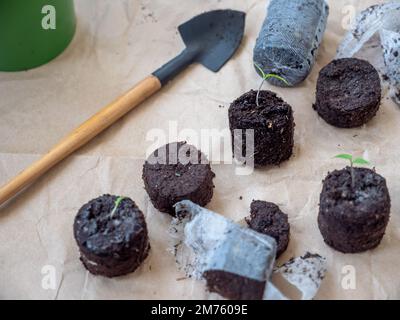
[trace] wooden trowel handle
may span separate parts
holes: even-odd
[[[55,146],[45,155],[10,181],[0,189],[0,205],[14,196],[20,191],[40,177],[50,169],[111,125],[131,110],[156,92],[161,89],[161,81],[155,76],[151,75],[139,83],[133,88],[113,102],[105,107],[100,111],[81,125]]]

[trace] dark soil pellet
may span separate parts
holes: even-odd
[[[261,300],[263,296],[265,288],[266,281],[259,281],[228,272],[224,271],[216,270],[211,270],[204,272],[203,276],[205,279],[207,284],[207,288],[210,292],[214,292],[228,299],[235,300]]]
[[[269,236],[275,239],[277,243],[277,258],[286,250],[289,242],[290,236],[290,226],[288,220],[288,216],[280,210],[278,206],[273,203],[268,202],[264,201],[252,201],[251,206],[250,217],[245,219],[251,229]]]
[[[234,101],[229,108],[229,119],[232,141],[232,149],[235,158],[240,159],[254,157],[254,163],[255,167],[259,167],[269,165],[278,165],[291,157],[294,143],[294,123],[293,112],[291,106],[285,102],[274,93],[266,90],[260,91],[259,100],[259,106],[256,102],[257,91],[251,90]],[[246,155],[246,129],[254,129],[254,154]],[[242,129],[242,145],[235,147],[234,142],[234,129]]]
[[[345,58],[332,61],[320,71],[317,83],[316,101],[313,107],[322,118],[328,123],[334,126],[342,128],[351,128],[361,126],[371,120],[376,114],[379,108],[381,100],[381,84],[378,72],[369,62],[354,58]]]
[[[156,149],[145,163],[143,169],[143,178],[146,190],[154,207],[160,211],[175,216],[175,211],[173,206],[178,202],[184,200],[189,200],[203,207],[210,202],[213,195],[213,179],[215,175],[212,171],[207,159],[203,153],[185,142],[175,142]]]
[[[114,212],[113,210],[118,196],[104,195],[90,201],[81,208],[75,218],[74,225],[74,235],[81,254],[81,260],[88,271],[95,275],[100,275],[108,277],[113,277],[125,275],[136,270],[147,256],[150,248],[148,237],[146,222],[143,214],[133,201],[128,198],[123,198]]]
[[[372,170],[365,168],[353,168],[354,182],[354,187],[352,183],[351,167],[347,167],[344,169],[334,171],[327,176],[323,182],[323,188],[320,197],[320,203],[318,219],[318,225],[325,242],[332,247],[337,250],[344,253],[353,253],[362,252],[374,248],[379,245],[384,234],[389,220],[391,203],[388,189],[384,178]]]

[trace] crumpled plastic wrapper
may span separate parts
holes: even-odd
[[[338,48],[337,58],[353,57],[359,54],[364,58],[371,62],[380,72],[384,80],[388,80],[390,87],[390,94],[393,100],[400,106],[400,1],[393,1],[383,4],[374,5],[361,12],[357,17],[352,29],[346,35]]]
[[[272,0],[269,4],[266,17],[256,42],[254,50],[254,63],[267,73],[271,73],[276,74],[282,77],[288,82],[290,86],[295,86],[301,82],[309,75],[310,71],[314,64],[326,27],[329,12],[329,8],[325,0]],[[272,84],[285,87],[285,83],[274,78],[269,78],[268,81]]]
[[[283,265],[273,270],[276,252],[276,244],[274,239],[254,231],[219,214],[201,207],[190,201],[181,201],[175,205],[177,217],[172,220],[170,227],[170,234],[172,241],[171,250],[175,256],[178,267],[185,272],[186,276],[201,279],[204,272],[215,270],[222,271],[261,282],[265,281],[264,300],[278,300],[289,299],[269,281],[273,273],[279,273],[289,283],[302,293],[301,299],[310,300],[316,295],[326,272],[326,260],[319,255],[308,253],[301,257],[291,259]]]
[[[305,300],[309,300],[314,298],[318,291],[327,271],[326,263],[326,259],[317,254],[306,253],[304,256],[293,258],[281,266],[277,267],[273,272],[280,274],[287,281],[301,292],[301,299]]]
[[[391,91],[390,93],[393,100],[400,106],[400,33],[384,29],[380,31],[381,42],[384,52],[384,61],[386,68],[386,76],[390,83],[391,87]],[[400,11],[398,11],[399,20],[400,18]]]

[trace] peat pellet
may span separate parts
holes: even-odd
[[[277,243],[277,251],[276,256],[277,258],[287,249],[290,237],[290,226],[288,220],[288,216],[280,210],[280,208],[276,204],[269,202],[256,200],[251,203],[250,212],[250,217],[246,218],[246,221],[250,228],[256,231],[267,235],[275,239]]]
[[[189,200],[203,207],[210,202],[213,195],[213,179],[215,176],[205,155],[199,150],[185,142],[173,142],[162,147],[154,151],[148,158],[143,167],[143,172],[142,176],[146,190],[154,207],[160,211],[175,216],[175,210],[173,206],[178,202],[184,200]]]
[[[355,58],[336,59],[330,63],[321,70],[317,82],[316,101],[313,107],[322,118],[328,123],[334,126],[342,128],[350,128],[362,126],[373,118],[376,114],[379,108],[381,100],[381,84],[379,75],[376,69],[367,61]]]
[[[147,257],[150,247],[145,219],[143,214],[134,202],[129,198],[110,195],[103,195],[86,203],[79,211],[75,219],[73,229],[75,238],[79,248],[81,256],[81,260],[86,269],[94,275],[101,275],[107,277],[112,277],[121,276],[135,271]]]
[[[204,272],[203,276],[206,281],[207,285],[207,289],[211,292],[217,293],[225,298],[233,300],[262,300],[266,284],[266,281],[261,281],[252,279],[228,272],[219,270],[212,270]]]
[[[334,171],[327,176],[323,182],[323,187],[320,198],[318,221],[319,228],[324,240],[328,245],[341,252],[346,253],[356,253],[365,251],[377,247],[383,237],[389,220],[391,203],[388,189],[384,178],[372,170],[365,168],[353,168],[347,167],[344,169]]]
[[[232,148],[234,157],[240,160],[247,159],[253,159],[255,168],[268,165],[278,165],[291,157],[293,151],[294,141],[294,121],[292,107],[271,91],[265,90],[260,91],[257,105],[257,91],[251,90],[237,99],[230,105],[229,112],[229,119],[232,141]],[[248,144],[246,130],[254,129],[254,150],[247,152],[246,148]],[[238,132],[242,139],[234,139]],[[242,143],[234,142],[239,140]]]

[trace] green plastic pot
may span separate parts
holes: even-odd
[[[75,32],[76,22],[73,0],[0,0],[0,71],[17,71],[30,69],[46,63],[60,54],[68,45],[71,41]]]

